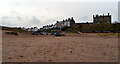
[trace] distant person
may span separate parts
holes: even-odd
[[[63,32],[63,36],[65,36],[66,32]]]

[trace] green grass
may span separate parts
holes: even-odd
[[[6,32],[4,33],[9,34],[18,35],[18,33],[16,32]]]
[[[13,27],[9,27],[1,26],[0,27],[2,30],[7,30],[11,32],[4,32],[7,34],[20,35],[17,33],[29,33],[29,32],[20,28]]]
[[[1,27],[2,27],[2,30],[7,30],[15,32],[29,32],[20,28],[10,27],[9,27],[0,26]]]

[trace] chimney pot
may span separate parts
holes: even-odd
[[[108,17],[110,14],[111,13],[108,13]]]

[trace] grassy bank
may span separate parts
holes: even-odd
[[[11,31],[9,32],[4,32],[7,34],[19,35],[19,33],[29,33],[29,32],[20,28],[14,27],[10,27],[0,26],[1,29],[4,30]]]

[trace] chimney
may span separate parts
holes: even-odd
[[[56,22],[59,23],[59,21]]]
[[[71,17],[71,20],[73,20],[73,17]]]
[[[104,12],[103,15],[104,17]]]
[[[110,14],[111,13],[108,13],[108,17]]]
[[[96,18],[97,17],[100,15],[96,14]]]
[[[70,18],[67,19],[70,21]]]
[[[65,20],[62,21],[65,22]]]
[[[67,19],[66,20],[67,22]]]

